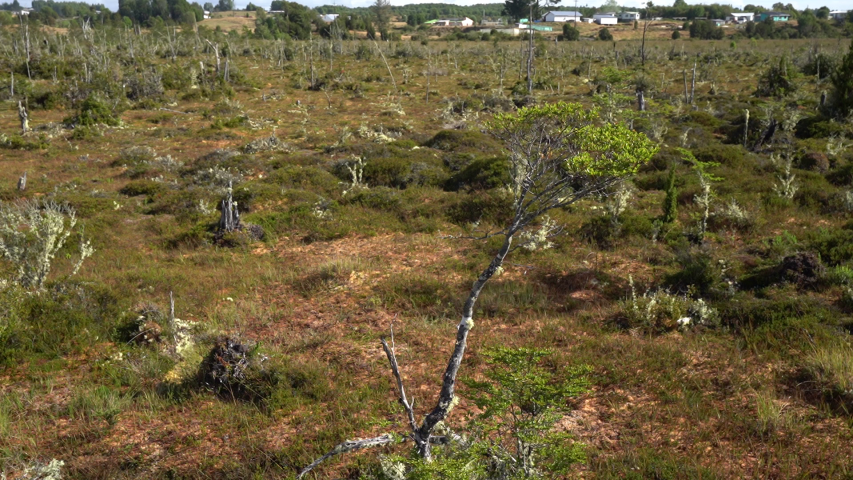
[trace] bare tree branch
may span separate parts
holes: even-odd
[[[391,328],[391,333],[392,347],[389,347],[384,338],[381,339],[381,343],[388,359],[394,376],[396,380],[401,403],[406,411],[412,432],[416,432],[417,428],[412,405],[408,402],[396,359],[394,347],[393,322]]]
[[[365,439],[347,440],[337,445],[330,451],[303,469],[297,476],[297,480],[301,478],[324,461],[332,457],[340,454],[347,453],[367,448],[371,448],[395,443],[399,443],[405,440],[405,438],[391,433],[387,433],[376,437]]]

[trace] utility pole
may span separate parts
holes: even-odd
[[[534,50],[533,52],[533,30],[532,26],[533,16],[533,4],[531,0],[530,7],[530,14],[528,20],[528,29],[529,33],[528,50],[527,78],[528,94],[533,95],[533,79],[532,75]]]

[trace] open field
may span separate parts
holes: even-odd
[[[24,66],[21,54],[0,53],[1,72],[15,68],[16,94],[10,95],[10,76],[0,73],[0,197],[3,205],[51,199],[76,210],[77,225],[55,257],[43,288],[16,286],[17,266],[4,261],[0,306],[0,470],[14,479],[35,462],[64,461],[64,479],[288,478],[345,439],[406,431],[406,422],[380,342],[392,325],[401,372],[418,418],[433,408],[467,292],[500,246],[499,238],[471,240],[472,232],[500,230],[512,209],[506,146],[488,133],[492,116],[527,106],[574,101],[653,140],[659,151],[622,189],[548,213],[564,230],[547,250],[514,250],[479,298],[460,378],[482,379],[495,346],[553,349],[545,366],[559,377],[568,366],[590,366],[588,390],[561,401],[562,412],[554,428],[585,444],[586,457],[558,479],[853,478],[851,338],[853,327],[853,158],[851,121],[822,115],[821,92],[834,92],[830,79],[809,72],[818,57],[839,63],[851,40],[672,41],[663,27],[647,42],[644,63],[632,25],[611,29],[618,42],[537,42],[532,96],[526,92],[524,45],[519,41],[467,42],[265,41],[213,33],[254,25],[239,13],[204,21],[211,31],[130,35],[122,31],[59,42],[55,33],[32,32],[37,58]],[[202,365],[226,361],[208,352],[226,336],[252,346],[248,385],[219,391]],[[312,472],[313,478],[381,478],[378,454],[407,454],[411,442],[331,459]],[[477,431],[468,422],[483,410],[473,402],[472,387],[462,384],[448,426],[461,433]],[[230,186],[244,224],[258,228],[219,233],[220,205]],[[791,67],[787,91],[756,94],[762,78],[784,56]],[[72,277],[80,236],[90,240],[95,251]],[[18,100],[28,105],[29,132],[21,136]],[[671,223],[662,221],[667,190],[676,203]],[[643,90],[647,109],[637,111],[637,89]],[[598,26],[582,24],[582,35],[594,35]],[[0,31],[0,41],[11,43],[11,29]],[[700,203],[708,181],[708,210]],[[26,189],[15,187],[26,171]]]
[[[234,30],[241,32],[245,28],[254,29],[256,15],[254,11],[249,12],[243,11],[230,11],[228,12],[213,12],[210,19],[199,22],[199,26],[203,26],[212,29],[220,28],[226,32]]]

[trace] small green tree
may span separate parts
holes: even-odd
[[[583,445],[573,442],[567,435],[553,432],[552,427],[568,409],[565,400],[585,392],[588,386],[586,375],[592,370],[587,366],[569,368],[559,374],[543,365],[544,359],[552,354],[551,350],[526,348],[497,348],[484,354],[490,368],[486,372],[484,381],[469,380],[464,383],[472,390],[473,402],[483,411],[476,422],[494,459],[487,468],[502,475],[493,475],[486,478],[540,478],[547,470],[548,476],[562,474],[573,464],[584,459]]]
[[[673,223],[677,218],[677,197],[678,193],[676,183],[676,174],[674,164],[670,169],[665,190],[666,194],[663,206],[663,215],[662,219],[663,223]]]
[[[512,198],[511,217],[499,230],[468,239],[504,238],[487,267],[480,273],[463,305],[452,352],[442,378],[442,383],[436,403],[419,424],[415,421],[415,413],[405,393],[393,348],[382,342],[398,387],[399,399],[406,412],[410,431],[403,435],[389,433],[368,439],[343,442],[303,470],[299,478],[331,456],[368,447],[397,443],[407,438],[413,441],[418,456],[430,463],[432,457],[431,448],[436,438],[436,429],[446,419],[457,402],[455,394],[458,373],[467,347],[468,336],[474,325],[475,305],[484,286],[501,269],[507,254],[519,248],[530,250],[550,245],[549,238],[561,230],[553,222],[541,219],[549,211],[570,206],[592,195],[605,195],[613,186],[626,177],[632,175],[657,152],[657,146],[643,134],[636,132],[621,124],[602,122],[598,109],[575,103],[559,103],[523,108],[514,113],[498,114],[489,125],[492,135],[503,142],[507,150],[510,167],[509,183],[505,186]]]
[[[563,25],[563,40],[568,41],[578,41],[580,37],[580,31],[568,22]]]
[[[671,37],[673,40],[677,40],[681,38],[681,34],[679,30],[674,30]]]
[[[853,112],[853,41],[851,41],[851,47],[840,63],[831,76],[831,80],[834,88],[833,93],[832,106],[836,114],[840,117],[846,117]]]
[[[569,409],[565,400],[587,391],[588,382],[586,376],[592,370],[587,366],[557,369],[545,365],[552,352],[546,349],[520,348],[497,348],[484,353],[488,367],[482,380],[467,379],[462,381],[470,390],[472,399],[482,413],[472,420],[469,435],[464,440],[437,450],[434,462],[426,462],[417,457],[391,456],[381,458],[382,477],[412,480],[473,480],[549,478],[567,473],[571,466],[585,459],[584,445],[573,441],[569,434],[553,432],[554,425]]]
[[[604,28],[599,31],[598,36],[599,40],[606,41],[612,41],[613,37],[611,33],[607,28]]]
[[[758,87],[756,94],[760,96],[769,96],[782,97],[794,92],[798,88],[794,80],[797,74],[796,70],[788,62],[786,56],[782,55],[778,65],[771,65],[769,69],[760,77]]]

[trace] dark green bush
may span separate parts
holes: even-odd
[[[724,124],[724,121],[707,112],[699,110],[691,111],[687,114],[688,121],[712,129],[718,128]]]
[[[829,265],[835,266],[853,259],[853,228],[849,223],[845,228],[837,229],[826,229],[822,228],[812,231],[805,240],[810,249],[816,252],[820,255],[822,261]]]
[[[692,288],[698,293],[704,296],[708,295],[713,296],[721,294],[728,289],[724,281],[722,273],[722,264],[717,261],[707,249],[701,248],[687,248],[677,252],[676,257],[680,270],[666,277],[666,284],[680,291],[686,291]]]
[[[129,196],[137,196],[144,195],[151,198],[160,193],[164,192],[167,189],[163,183],[145,179],[135,180],[130,182],[121,189],[120,193]]]
[[[693,152],[696,158],[703,162],[715,162],[724,165],[737,168],[743,166],[745,159],[743,148],[737,145],[729,145],[713,142],[697,149]]]
[[[347,196],[347,202],[353,204],[358,204],[370,208],[389,211],[397,209],[401,204],[401,198],[399,190],[386,187],[377,187],[369,189],[360,189]]]
[[[458,224],[467,224],[480,221],[492,224],[504,225],[512,216],[512,199],[506,194],[492,190],[488,191],[473,192],[467,195],[460,195],[460,199],[454,204],[449,206],[447,210],[447,217],[452,221]]]
[[[618,222],[614,222],[609,216],[601,216],[593,218],[584,223],[580,231],[582,238],[593,242],[600,248],[608,249],[613,248],[617,240],[631,236],[650,237],[654,228],[652,221],[644,216],[635,215],[628,213],[624,213],[618,217]]]
[[[66,119],[65,122],[72,125],[93,126],[101,124],[111,126],[116,126],[121,123],[119,119],[115,117],[113,110],[103,101],[94,95],[90,95],[80,106],[77,114]]]
[[[510,181],[509,172],[509,160],[505,157],[491,157],[475,160],[466,166],[447,181],[446,188],[453,191],[466,187],[473,190],[479,190],[496,188],[504,185],[508,185]]]
[[[802,119],[797,124],[795,131],[797,138],[827,138],[831,136],[839,136],[848,132],[843,124],[819,115]]]
[[[282,167],[272,171],[263,181],[288,189],[293,189],[308,190],[328,195],[342,190],[340,179],[329,172],[319,167],[284,164]]]
[[[451,152],[464,151],[471,151],[480,154],[499,153],[502,147],[491,137],[487,135],[476,131],[468,130],[441,130],[431,139],[425,143],[425,146]]]

